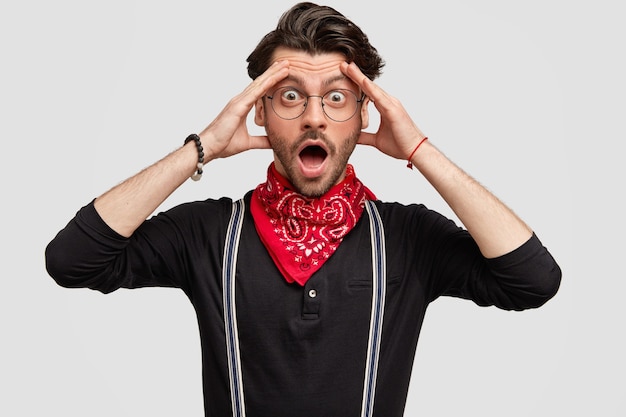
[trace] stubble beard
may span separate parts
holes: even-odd
[[[298,193],[310,198],[319,198],[330,190],[344,174],[349,158],[354,150],[360,133],[358,129],[354,131],[340,142],[338,147],[321,132],[317,131],[307,131],[302,135],[290,146],[288,141],[272,129],[268,124],[266,128],[269,141],[276,157],[284,169],[287,178]],[[318,139],[324,143],[329,153],[326,157],[331,162],[330,171],[319,178],[313,179],[305,178],[300,175],[297,161],[298,157],[297,150],[303,142],[310,139]]]

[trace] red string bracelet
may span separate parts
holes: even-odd
[[[417,145],[409,156],[408,161],[407,167],[410,169],[414,168],[413,167],[411,160],[415,153],[418,149],[428,138],[429,137],[424,137]]]

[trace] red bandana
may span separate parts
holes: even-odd
[[[345,179],[319,198],[308,198],[292,190],[293,186],[277,172],[273,163],[269,166],[267,182],[260,184],[253,192],[251,203],[251,212],[261,240],[267,249],[278,268],[289,283],[296,282],[303,286],[306,282],[336,250],[343,239],[358,221],[363,211],[366,199],[377,199],[356,177],[352,165],[348,164]]]

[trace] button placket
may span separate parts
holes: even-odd
[[[303,289],[303,303],[302,318],[306,320],[314,320],[319,318],[319,315],[322,298],[324,282],[322,277],[318,276],[314,278],[312,278],[308,281]]]

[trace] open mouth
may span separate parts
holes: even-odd
[[[314,145],[310,146],[306,146],[300,153],[299,156],[301,160],[303,165],[308,168],[316,168],[322,165],[327,156],[327,151],[320,146]]]

